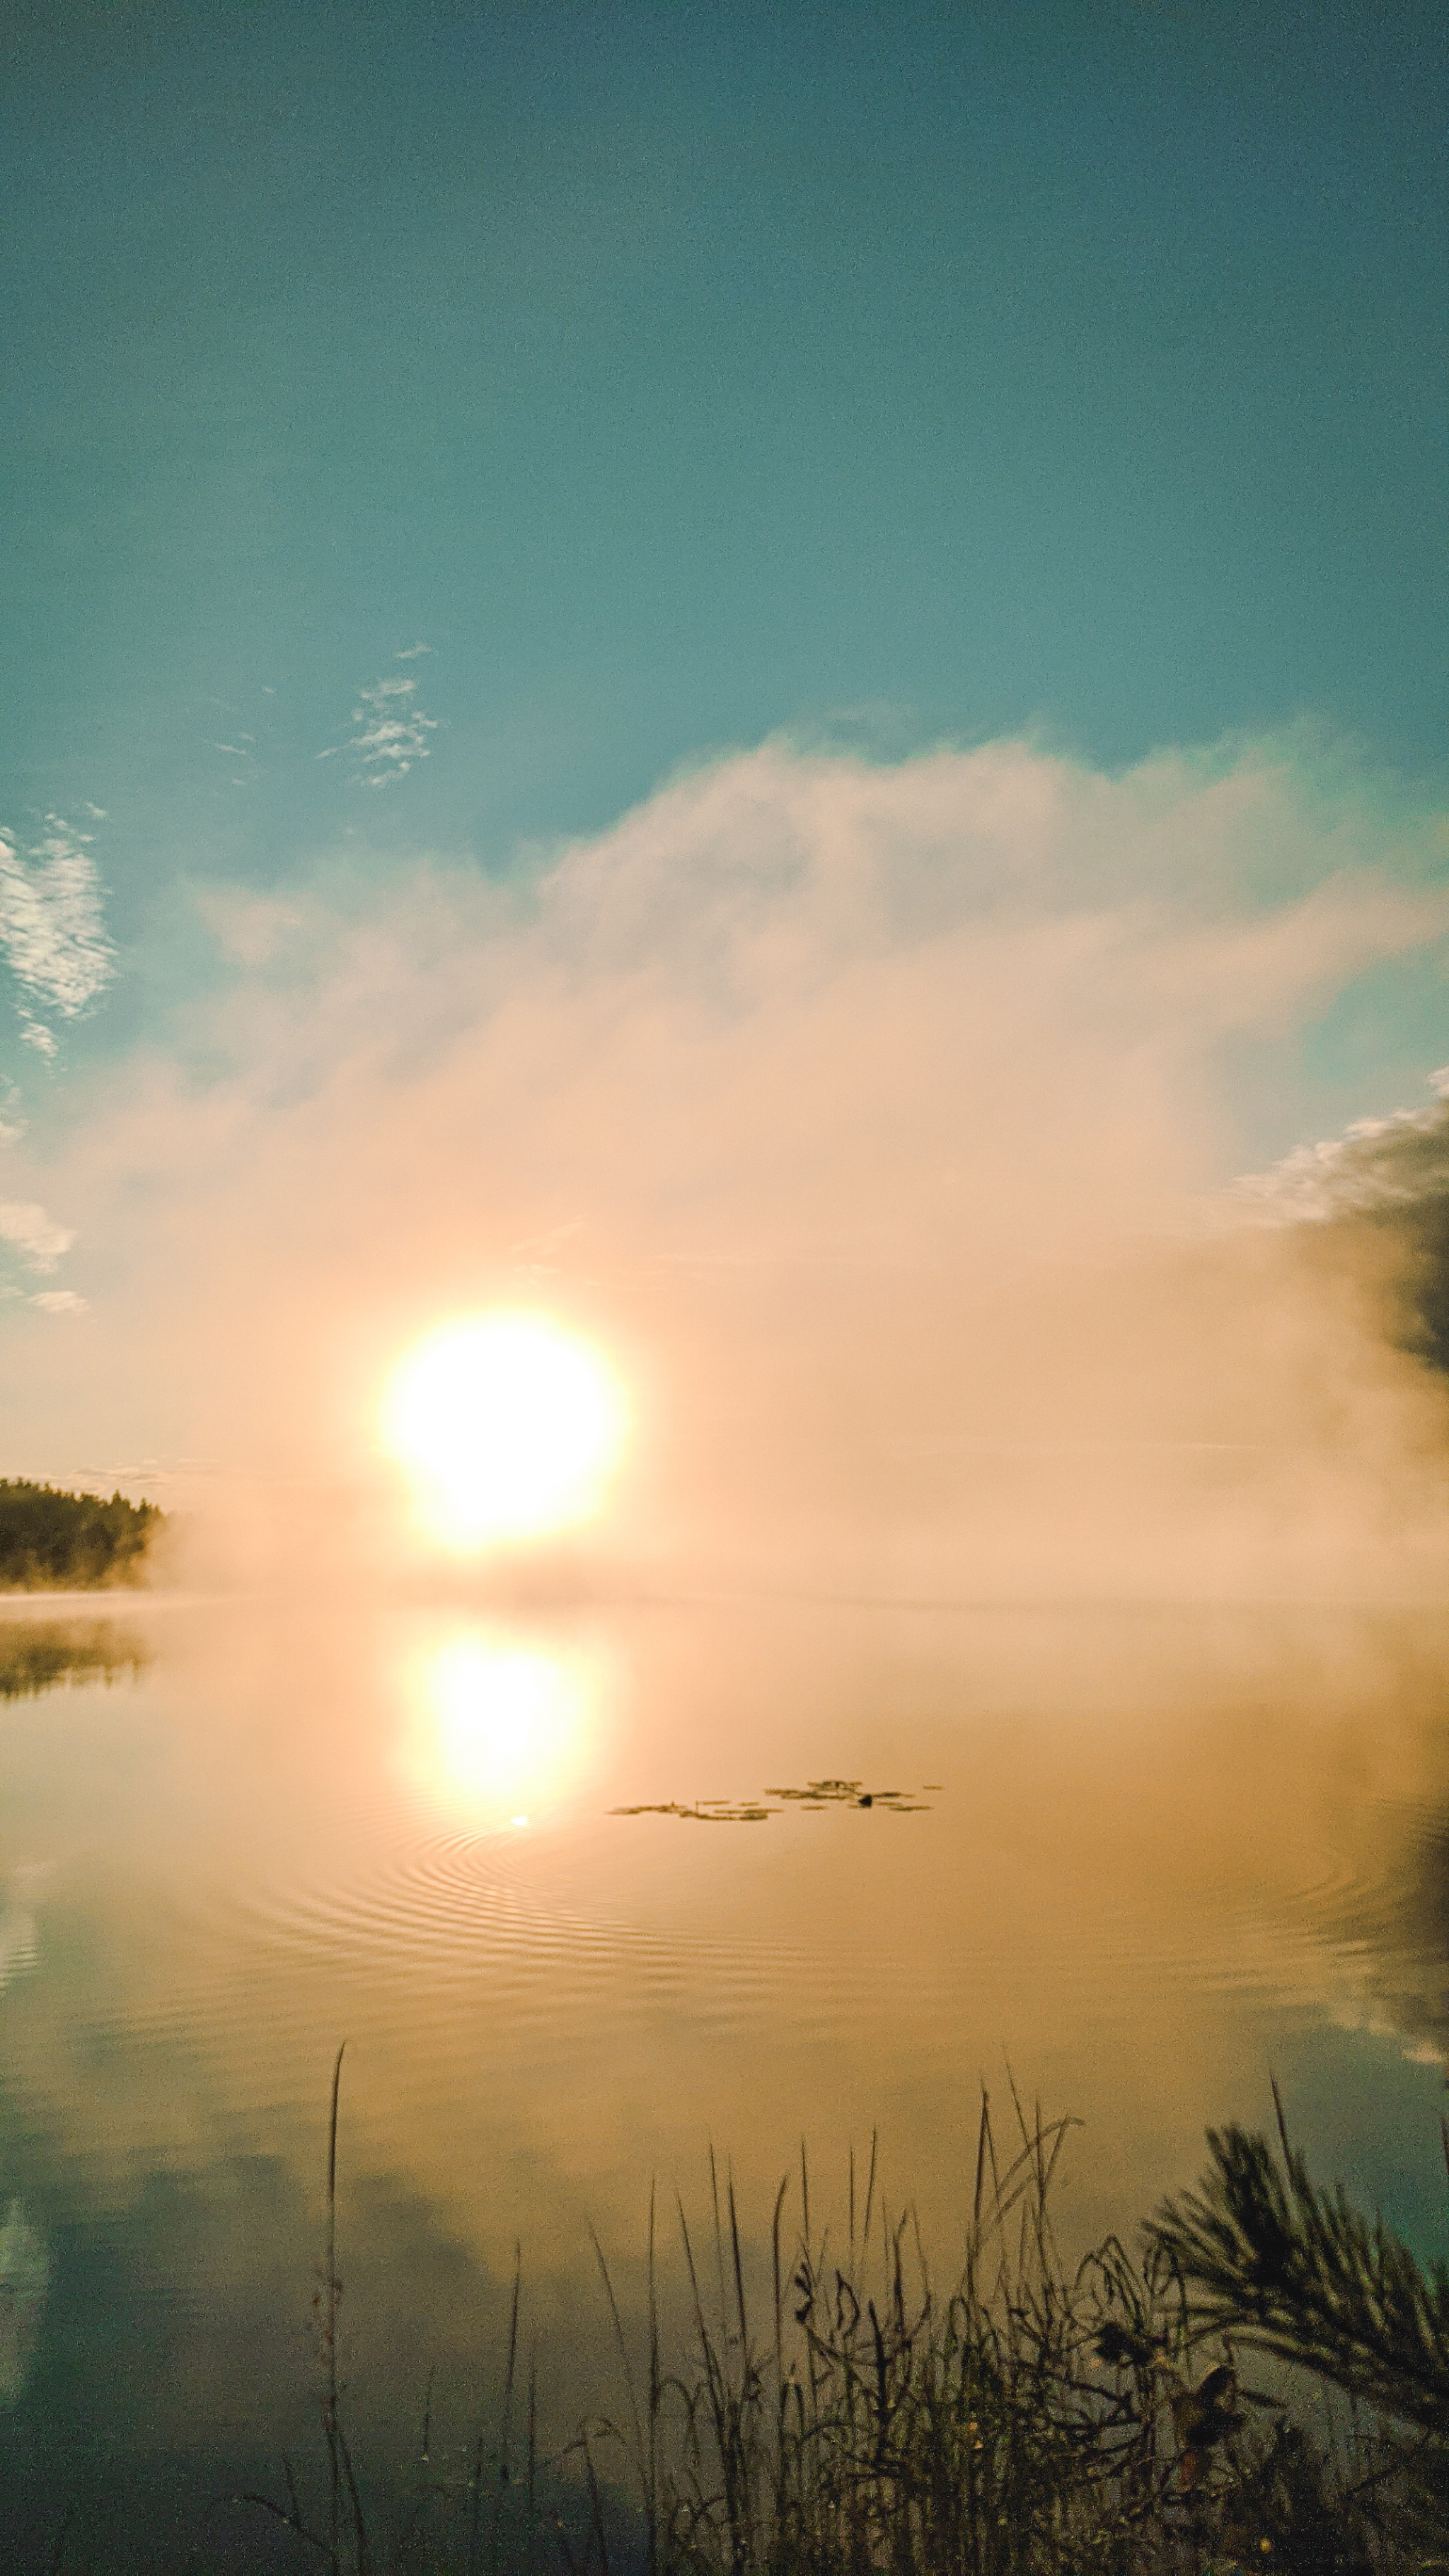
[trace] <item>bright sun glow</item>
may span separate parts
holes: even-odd
[[[390,1381],[382,1424],[388,1449],[412,1477],[421,1513],[435,1536],[458,1550],[547,1533],[586,1519],[597,1509],[622,1452],[628,1423],[622,1388],[601,1355],[587,1343],[537,1315],[495,1314],[463,1319],[436,1330],[403,1360]]]

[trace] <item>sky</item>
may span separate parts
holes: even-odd
[[[2,630],[0,1388],[11,1471],[179,1493],[188,1480],[366,1478],[379,1375],[408,1337],[469,1304],[541,1299],[611,1343],[639,1393],[636,1529],[740,1530],[764,1474],[809,1556],[842,1505],[943,1521],[977,1504],[927,1498],[921,1443],[1116,1443],[1320,1446],[1323,1383],[1345,1387],[1375,1524],[1441,1423],[1357,1250],[1331,1277],[1293,1225],[1358,1169],[1350,1125],[1387,1117],[1435,1172],[1446,1027],[1444,21],[1427,5],[1245,6],[1178,0],[991,6],[228,6],[69,1],[8,12],[3,143],[8,613]]]

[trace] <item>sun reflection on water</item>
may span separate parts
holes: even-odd
[[[538,1645],[494,1629],[471,1625],[429,1649],[414,1668],[412,1764],[433,1795],[476,1821],[522,1829],[554,1808],[589,1765],[597,1730],[599,1678],[587,1654]]]

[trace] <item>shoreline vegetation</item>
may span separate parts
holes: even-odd
[[[548,2457],[540,2450],[537,2366],[527,2349],[519,2257],[492,2419],[456,2445],[437,2440],[430,2381],[418,2454],[403,2475],[372,2475],[355,2459],[344,2423],[337,2192],[338,2051],[329,2138],[325,2250],[315,2302],[320,2447],[310,2472],[285,2459],[283,2492],[231,2495],[222,2510],[256,2517],[330,2576],[1243,2576],[1425,2576],[1449,2566],[1449,2277],[1311,2178],[1279,2115],[1277,2141],[1235,2127],[1208,2134],[1209,2167],[1197,2190],[1163,2202],[1132,2250],[1113,2235],[1073,2266],[1061,2256],[1050,2219],[1054,2178],[1070,2122],[1027,2113],[1013,2087],[1011,2151],[1003,2152],[984,2092],[964,2260],[946,2287],[935,2280],[912,2210],[887,2207],[876,2162],[852,2169],[844,2225],[818,2224],[807,2160],[779,2185],[765,2259],[743,2236],[732,2178],[711,2157],[704,2227],[675,2212],[687,2318],[681,2339],[664,2328],[663,2236],[651,2194],[644,2315],[629,2326],[597,2240],[603,2323],[614,2349],[614,2397]]]
[[[99,1495],[70,1492],[26,1480],[0,1479],[0,1591],[93,1590],[135,1586],[144,1581],[147,1556],[165,1525],[166,1515],[151,1502],[132,1503],[117,1490],[109,1500]]]

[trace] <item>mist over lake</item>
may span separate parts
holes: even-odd
[[[1194,2165],[1205,2123],[1262,2116],[1270,2070],[1319,2156],[1344,2153],[1412,2235],[1435,2224],[1434,2130],[1449,2007],[1440,1869],[1449,1798],[1442,1706],[1449,1632],[1439,1611],[1091,1605],[943,1609],[724,1603],[508,1617],[427,1606],[367,1613],[155,1601],[93,1630],[71,1619],[74,1670],[8,1703],[3,1724],[4,2168],[34,2237],[26,2337],[10,2367],[7,2510],[39,2525],[38,2498],[66,2490],[113,2523],[185,2509],[308,2440],[316,2354],[306,2332],[320,2229],[331,2057],[346,2038],[339,2193],[347,2386],[365,2438],[404,2454],[430,2373],[450,2439],[477,2395],[478,2351],[500,2333],[515,2240],[522,2241],[528,2330],[557,2438],[609,2368],[610,2330],[588,2237],[594,2228],[636,2324],[650,2182],[707,2206],[709,2148],[728,2161],[756,2258],[779,2184],[808,2140],[818,2195],[843,2203],[852,2144],[948,2254],[968,2214],[979,2085],[1007,2104],[1010,2081],[1077,2117],[1058,2222],[1075,2246],[1134,2220]],[[778,1795],[813,1778],[917,1793],[908,1811]],[[641,1801],[764,1803],[757,1823],[611,1812]],[[34,1659],[40,1604],[3,1628],[6,1663]],[[519,1661],[537,1677],[532,1735],[517,1723]]]

